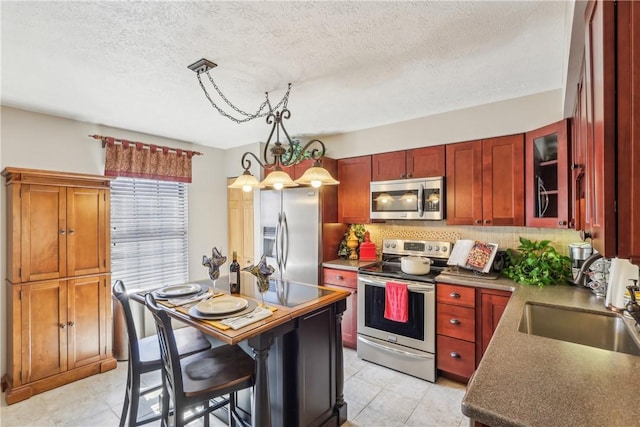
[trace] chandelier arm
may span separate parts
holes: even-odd
[[[253,157],[256,162],[263,168],[265,168],[265,165],[254,153],[250,152],[245,152],[242,157],[241,160],[241,166],[245,169],[243,170],[248,171],[250,169],[252,164],[250,159],[246,158],[249,156]]]
[[[279,123],[279,117],[272,113],[270,113],[266,119],[267,124],[273,124],[272,128],[264,148],[263,157],[265,162],[262,168],[269,169],[275,167],[279,163],[279,159],[275,156],[273,162],[268,162],[268,157],[270,150],[271,140],[276,129]]]
[[[306,152],[311,146],[315,144],[319,144],[321,148],[315,148],[310,152],[312,160],[318,160],[324,157],[326,150],[325,144],[321,140],[317,139],[313,139],[308,142],[299,153],[298,157],[302,155],[302,153]]]

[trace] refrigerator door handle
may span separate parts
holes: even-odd
[[[282,258],[283,270],[286,270],[287,263],[289,250],[289,235],[288,224],[285,211],[282,215],[283,223],[282,231],[283,237],[283,244],[281,258]]]
[[[278,268],[279,272],[281,269],[281,253],[282,247],[281,249],[282,242],[281,244],[282,221],[282,216],[279,212],[278,217],[278,222],[276,228],[275,243],[276,261]]]

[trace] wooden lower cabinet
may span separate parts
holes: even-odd
[[[323,268],[323,283],[325,286],[334,287],[350,292],[351,295],[346,299],[346,309],[343,314],[342,321],[342,338],[343,346],[355,349],[357,344],[357,272],[355,271],[327,268]]]
[[[112,355],[110,280],[108,274],[67,280],[55,280],[8,286],[9,304],[8,344],[9,352],[7,362],[8,372],[3,379],[3,386],[8,388],[6,398],[8,405],[20,401],[42,392],[89,375],[115,368],[116,362]]]
[[[511,293],[509,292],[486,289],[479,289],[480,299],[480,328],[481,332],[480,337],[480,341],[481,357],[485,352],[501,317],[508,303]]]
[[[437,337],[437,366],[441,375],[466,383],[474,372],[486,350],[510,297],[511,292],[468,286],[442,283],[438,282],[436,287],[437,313],[436,327]]]

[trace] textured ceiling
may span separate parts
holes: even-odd
[[[320,136],[376,126],[487,103],[563,88],[566,70],[571,1],[528,1],[328,2],[66,2],[1,2],[2,70],[2,104],[29,110],[222,148],[267,140],[269,129],[263,118],[239,125],[219,115],[206,100],[193,73],[186,66],[203,57],[219,64],[210,74],[230,101],[246,111],[255,111],[268,90],[273,101],[282,97],[289,81],[293,86],[289,102],[292,118],[285,123],[291,136]]]

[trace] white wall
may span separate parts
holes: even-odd
[[[563,119],[563,100],[562,89],[533,95],[416,119],[332,136],[325,136],[321,138],[327,147],[327,156],[337,159],[390,151],[451,143],[526,132]]]
[[[191,280],[207,278],[207,269],[201,265],[202,255],[211,253],[211,247],[216,246],[226,252],[227,240],[227,219],[225,151],[139,133],[44,115],[6,107],[1,107],[1,124],[0,169],[7,167],[19,167],[100,175],[104,174],[104,150],[99,141],[87,136],[95,134],[199,151],[204,156],[194,156],[192,164],[193,181],[189,186],[189,267]],[[1,373],[6,373],[6,290],[0,291],[0,345]],[[6,288],[5,238],[0,238],[0,267],[2,282]],[[4,181],[0,187],[0,212],[5,213],[6,207]],[[0,223],[0,236],[6,236],[6,225],[4,219]]]

